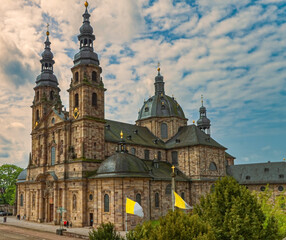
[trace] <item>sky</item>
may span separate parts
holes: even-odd
[[[189,120],[189,124],[198,119],[201,96],[203,94],[208,117],[211,121],[211,136],[228,149],[228,153],[236,157],[235,164],[243,164],[272,161],[281,161],[286,155],[285,140],[286,130],[286,0],[234,0],[230,1],[220,0],[181,0],[119,0],[91,0],[89,4],[90,19],[96,38],[94,47],[99,56],[103,80],[106,88],[105,97],[105,118],[134,123],[138,116],[138,109],[142,107],[143,101],[154,94],[154,82],[158,60],[161,65],[161,73],[164,77],[166,94],[175,97]],[[63,104],[68,109],[68,92],[71,76],[70,69],[73,65],[73,57],[79,50],[78,36],[84,10],[84,0],[2,0],[0,6],[0,153],[0,165],[8,163],[26,167],[31,146],[31,107],[34,95],[35,79],[40,73],[40,61],[44,47],[46,24],[50,24],[50,40],[55,62],[54,70],[59,82]]]

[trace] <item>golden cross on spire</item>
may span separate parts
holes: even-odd
[[[47,26],[47,30],[46,35],[49,36],[49,23],[47,23],[46,28]]]
[[[203,94],[201,94],[201,101],[203,107]]]
[[[171,168],[172,168],[172,172],[174,173],[175,168],[174,164]]]
[[[160,72],[160,62],[158,61],[157,67],[157,71]]]
[[[88,6],[88,2],[86,0],[84,4],[87,9]]]

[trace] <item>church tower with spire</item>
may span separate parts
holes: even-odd
[[[57,108],[61,109],[62,106],[59,94],[60,90],[57,79],[53,72],[53,66],[55,62],[53,59],[53,54],[50,47],[51,43],[49,40],[49,30],[47,29],[46,35],[45,48],[42,54],[42,59],[40,60],[41,64],[41,73],[36,79],[36,85],[34,88],[35,94],[32,106],[32,129],[34,129],[40,122],[43,118],[55,104]]]
[[[187,125],[187,120],[181,107],[174,97],[171,97],[165,94],[164,84],[164,79],[160,72],[161,70],[159,64],[157,69],[158,73],[155,79],[155,84],[154,82],[155,90],[155,95],[151,97],[146,101],[144,100],[143,107],[139,110],[138,114],[138,118],[135,125],[146,127],[156,136],[162,140],[166,141],[173,137],[178,131],[179,127]]]
[[[210,120],[207,118],[206,113],[206,109],[203,104],[203,95],[201,95],[201,103],[202,105],[199,110],[200,115],[200,119],[197,121],[197,125],[200,129],[201,130],[207,134],[210,135],[210,125],[211,127]]]
[[[88,11],[88,3],[85,1],[85,11],[83,15],[83,23],[80,29],[80,34],[78,35],[79,45],[80,43],[79,52],[74,57],[74,65],[71,69],[72,73],[72,77],[69,90],[69,107],[70,105],[69,117],[73,122],[74,130],[75,128],[73,141],[78,141],[71,144],[74,146],[78,145],[82,146],[75,150],[77,157],[92,159],[103,159],[104,155],[104,94],[105,90],[101,75],[102,70],[98,59],[98,55],[94,52],[93,43],[95,39],[92,26],[90,24],[90,15]]]

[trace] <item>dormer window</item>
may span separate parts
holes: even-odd
[[[269,168],[264,168],[264,172],[267,173],[269,172]]]

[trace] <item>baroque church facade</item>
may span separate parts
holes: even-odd
[[[97,226],[104,222],[113,222],[118,230],[124,230],[125,222],[125,202],[127,197],[136,201],[141,205],[144,211],[144,219],[134,216],[128,216],[128,228],[132,227],[144,220],[155,219],[166,214],[171,207],[171,166],[175,165],[176,192],[191,205],[198,203],[200,196],[208,193],[217,179],[228,174],[233,175],[243,184],[248,184],[243,176],[245,169],[235,169],[234,158],[226,152],[226,148],[214,140],[210,135],[210,121],[206,115],[206,108],[202,105],[199,110],[200,118],[196,123],[189,125],[182,108],[174,98],[166,95],[164,88],[164,80],[159,68],[155,81],[155,94],[146,101],[139,112],[136,125],[105,119],[104,107],[105,101],[105,91],[99,59],[93,48],[95,38],[89,17],[87,1],[79,36],[79,51],[74,57],[74,65],[71,69],[72,75],[69,91],[69,112],[63,110],[57,79],[53,72],[54,62],[51,50],[48,31],[41,61],[41,74],[36,78],[35,94],[32,106],[32,150],[27,168],[19,175],[17,183],[17,214],[29,221],[60,223],[60,214],[56,211],[61,207],[66,209],[61,219],[67,220],[77,227],[88,226]],[[257,176],[257,171],[253,170],[249,175]],[[254,180],[253,186],[260,186]],[[263,179],[259,179],[263,185]]]

